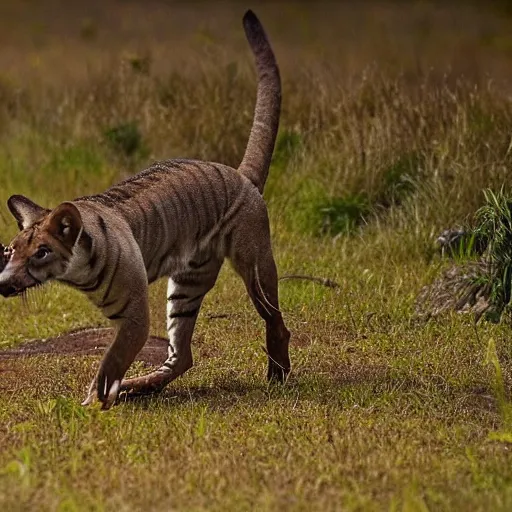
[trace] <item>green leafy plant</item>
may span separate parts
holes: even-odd
[[[302,139],[299,133],[293,130],[283,130],[278,136],[273,154],[272,163],[275,167],[280,168],[285,167],[291,159],[298,151],[302,144]]]
[[[129,122],[127,123],[123,123],[110,128],[105,131],[105,137],[110,147],[117,152],[126,157],[132,157],[146,153],[141,134],[137,124],[134,122]]]
[[[483,277],[487,280],[491,290],[490,300],[493,305],[493,310],[500,312],[509,304],[511,298],[512,274],[512,201],[507,197],[503,188],[497,193],[485,189],[484,194],[486,204],[479,209],[476,215],[477,225],[474,231],[475,235],[487,240],[487,247],[485,255],[487,272]]]
[[[329,235],[334,236],[340,234],[349,234],[354,231],[357,227],[364,223],[366,218],[371,213],[371,206],[365,194],[355,194],[341,197],[325,198],[314,202],[311,206],[312,221],[315,234],[320,235]]]

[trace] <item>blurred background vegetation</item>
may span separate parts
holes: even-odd
[[[293,373],[287,386],[278,390],[267,388],[264,379],[263,327],[239,279],[226,265],[202,309],[192,344],[197,366],[157,399],[122,405],[105,415],[78,407],[99,358],[59,357],[0,362],[0,472],[5,510],[156,509],[201,510],[340,510],[384,510],[481,510],[512,510],[511,418],[512,346],[507,324],[474,324],[468,316],[452,315],[425,323],[413,318],[415,297],[448,264],[435,251],[435,239],[443,229],[476,224],[475,211],[490,198],[480,215],[482,237],[491,240],[501,280],[492,291],[502,303],[511,297],[500,284],[512,275],[508,246],[512,231],[509,208],[512,156],[512,13],[509,2],[359,1],[192,2],[116,0],[8,0],[0,2],[0,241],[7,242],[17,230],[5,202],[11,194],[25,194],[49,208],[71,198],[98,192],[160,159],[186,157],[220,161],[236,167],[243,154],[252,119],[257,84],[252,59],[240,22],[245,9],[254,8],[266,27],[279,62],[283,83],[283,109],[280,129],[266,190],[279,272],[327,277],[341,285],[335,291],[308,281],[283,280],[280,286],[281,308],[292,334]],[[0,346],[57,335],[71,329],[108,323],[78,291],[52,284],[28,299],[3,301],[0,308]],[[165,335],[165,282],[151,286],[152,334]],[[503,444],[488,436],[499,428]]]
[[[482,189],[502,187],[508,177],[512,145],[510,96],[512,71],[512,22],[506,2],[282,2],[254,4],[269,33],[282,71],[284,104],[280,133],[266,195],[271,205],[278,204],[272,217],[288,229],[306,235],[329,236],[384,228],[421,242],[444,227],[463,222],[483,203]],[[253,63],[240,26],[241,2],[196,3],[151,1],[25,2],[1,2],[0,13],[0,201],[5,218],[5,201],[11,193],[26,193],[50,204],[98,190],[158,159],[183,156],[221,161],[237,167],[243,153],[251,121],[255,89]],[[0,221],[0,234],[4,238],[13,234],[13,223]]]

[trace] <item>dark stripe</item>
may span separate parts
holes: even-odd
[[[181,294],[177,293],[179,294],[173,294],[169,296],[167,300],[169,301],[180,300],[185,300],[189,303],[191,303],[203,298],[205,294],[200,294],[193,297],[189,297],[189,296],[185,294]]]
[[[183,167],[183,162],[178,160],[168,160],[162,163],[167,167],[171,167],[169,168],[177,170],[175,169],[181,170]]]
[[[95,282],[91,285],[87,285],[87,284],[77,286],[78,289],[83,291],[84,292],[94,292],[100,287],[103,282],[103,279],[105,279],[105,266],[103,266],[103,267],[98,273],[98,277],[97,277]]]
[[[83,229],[80,239],[81,246],[88,252],[92,250],[93,241],[91,236],[84,230]]]
[[[197,170],[201,170],[202,166],[196,161],[191,161],[190,160],[189,165]]]
[[[126,190],[126,188],[121,186],[117,186],[111,188],[104,193],[104,196],[109,198],[117,202],[123,202],[133,197],[129,190]]]
[[[135,197],[140,189],[142,188],[146,189],[147,188],[147,184],[143,183],[143,180],[139,179],[140,180],[134,180],[128,183],[127,186],[128,186],[131,193],[132,197]]]
[[[96,280],[93,285],[82,285],[78,288],[84,292],[93,292],[97,290],[102,284],[105,277],[106,271],[106,265],[105,263],[99,272]],[[103,218],[98,215],[98,222],[104,234],[106,234],[107,227]],[[107,237],[105,235],[105,253],[108,254],[109,250],[109,242]],[[96,252],[94,253],[91,259],[97,258]],[[93,262],[96,263],[96,261]]]
[[[178,293],[176,294],[172,294],[167,297],[167,300],[170,301],[178,300],[189,299],[189,296],[186,294],[182,294]]]
[[[92,270],[95,266],[97,262],[97,256],[96,252],[92,252],[91,256],[89,260],[89,265]]]
[[[102,302],[104,302],[108,297],[110,293],[117,271],[121,257],[121,249],[122,248],[118,247],[117,257],[115,265],[109,282],[107,286],[107,288],[103,296]]]
[[[80,286],[75,285],[76,287],[82,291],[87,292],[93,292],[97,290],[101,285],[103,282],[105,276],[106,270],[105,265],[100,271],[96,280],[94,284],[92,285],[78,285]]]
[[[107,207],[111,207],[115,205],[115,202],[101,194],[102,195],[89,196],[85,196],[77,199],[74,201],[82,201],[98,203],[102,205]]]
[[[160,180],[160,177],[157,173],[156,175],[157,169],[148,169],[120,183],[125,184],[123,183],[130,184],[147,185],[147,183],[153,183]]]
[[[98,223],[99,221],[99,225],[102,231],[105,236],[107,235],[107,226],[103,217],[99,216]]]
[[[103,308],[107,308],[113,305],[117,302],[117,298],[115,298],[111,300],[101,304],[100,307]]]
[[[130,299],[128,299],[126,303],[123,305],[119,311],[107,317],[108,319],[113,320],[124,318],[124,314],[127,308],[130,303]]]
[[[157,270],[156,277],[160,277],[162,274],[162,266],[167,258],[169,257],[168,253],[164,253],[164,254],[160,259],[157,266]]]
[[[199,186],[196,187],[196,192],[192,196],[193,203],[196,214],[201,219],[198,227],[199,233],[195,236],[199,240],[200,237],[201,225],[206,228],[212,218],[212,213],[210,210],[210,195],[205,194],[210,191],[211,185],[204,168],[204,165],[200,165],[195,163],[193,165],[197,172],[194,177],[199,181]],[[218,219],[213,216],[214,221]]]
[[[128,199],[125,191],[121,190],[123,185],[142,184],[146,185],[148,183],[152,184],[162,180],[162,174],[170,170],[169,167],[182,168],[186,161],[174,160],[170,161],[156,162],[146,169],[137,174],[122,181],[106,191],[99,194],[78,197],[74,201],[79,201],[96,202],[109,207],[115,206],[117,200],[120,196],[124,196]]]
[[[198,280],[197,276],[185,274],[179,274],[181,275],[176,275],[172,276],[173,281],[177,284],[183,286],[197,286],[198,282]]]
[[[212,187],[209,170],[208,171],[202,167],[198,167],[198,172],[201,176],[202,184],[199,188],[204,207],[205,212],[208,219],[214,219],[214,221],[217,221],[219,217],[218,215],[216,201],[215,187]],[[212,213],[212,205],[214,210]]]
[[[195,308],[195,309],[187,311],[177,312],[173,312],[169,314],[169,318],[171,319],[182,318],[187,318],[194,317],[198,312],[199,308]]]
[[[160,181],[161,177],[159,175],[155,174],[146,174],[148,175],[140,176],[142,177],[138,180],[139,182],[140,183],[146,185],[145,181],[146,182],[154,183]]]
[[[182,191],[185,190],[186,192],[186,186],[182,187],[182,181],[178,182],[178,178],[177,176],[173,184],[173,188],[177,186],[180,191],[180,193],[175,194],[172,196],[172,200],[175,201],[176,209],[180,218],[181,222],[180,224],[186,229],[189,230],[191,226],[192,220],[189,213],[188,202],[182,196]]]
[[[59,282],[72,287],[76,287],[76,284],[72,282],[65,279],[63,279],[59,278],[58,281]]]
[[[58,281],[78,289],[84,292],[91,292],[97,290],[101,284],[103,280],[105,272],[105,267],[98,274],[97,278],[94,282],[94,284],[85,283],[81,284],[76,283],[71,281],[59,278],[57,279]]]
[[[143,230],[148,229],[150,225],[150,220],[148,217],[147,207],[146,209],[141,203],[139,199],[140,198],[135,198],[135,201],[140,210],[142,217],[143,222],[142,227]]]
[[[105,402],[106,396],[104,392],[105,385],[105,381],[107,378],[107,374],[102,372],[100,372],[100,377],[99,377],[97,386],[98,398],[101,402]],[[110,391],[108,388],[106,392]],[[107,384],[108,386],[108,381]]]
[[[148,274],[159,252],[160,247],[161,243],[160,243],[157,247],[152,244],[152,253],[146,265],[146,269]],[[149,202],[150,214],[150,218],[154,218],[154,211],[153,202]],[[158,223],[154,228],[155,233],[151,233],[152,237],[156,237],[160,241],[160,237],[157,236],[158,230]],[[147,230],[148,226],[144,226],[143,230]]]
[[[206,265],[211,261],[211,257],[210,257],[205,260],[201,262],[196,262],[192,260],[188,262],[188,265],[193,269],[198,269],[205,266]]]
[[[150,215],[150,219],[154,221],[151,228],[148,226],[144,226],[144,229],[148,230],[148,234],[150,238],[150,244],[152,247],[152,254],[146,266],[146,269],[149,275],[158,255],[161,251],[162,245],[164,248],[164,254],[160,258],[156,267],[156,272],[151,272],[151,281],[161,276],[161,268],[164,261],[169,256],[169,251],[166,243],[167,240],[165,228],[166,224],[165,211],[163,215],[157,203],[161,204],[163,202],[157,190],[156,195],[159,201],[152,201],[148,204],[151,209]],[[164,233],[160,233],[162,229]]]
[[[146,266],[146,270],[148,275],[148,279],[151,280],[157,278],[155,277],[157,276],[153,277],[152,272],[150,275],[151,268],[155,259],[157,254],[155,252],[150,258],[148,262],[145,266]]]
[[[189,220],[188,229],[195,228],[194,238],[198,244],[201,238],[201,206],[198,202],[197,194],[195,193],[196,185],[190,191],[186,181],[186,185],[182,189],[182,193],[185,197],[185,206],[187,210],[187,215]],[[191,174],[189,180],[197,179],[195,175]]]
[[[224,175],[217,165],[216,165],[212,163],[211,165],[213,169],[217,172],[222,182],[224,194],[224,202],[230,203],[229,202],[229,194],[227,186]]]
[[[210,218],[213,218],[216,222],[221,219],[223,210],[224,210],[223,206],[225,201],[219,198],[219,197],[215,180],[215,175],[210,168],[208,170],[204,169],[201,169],[202,174],[208,186],[209,197],[207,201],[209,214]],[[213,212],[210,211],[213,207]],[[206,191],[206,187],[201,187],[204,188]]]

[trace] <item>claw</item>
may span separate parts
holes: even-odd
[[[120,386],[120,380],[115,380],[110,389],[107,396],[105,401],[103,402],[102,409],[105,410],[109,409],[114,403],[116,400],[119,392]],[[105,386],[105,391],[106,389],[106,384]],[[106,391],[105,394],[106,396]]]
[[[91,404],[96,400],[97,396],[97,377],[95,377],[90,384],[88,389],[86,398],[84,400],[81,404],[83,406],[87,406]]]
[[[88,393],[87,397],[84,400],[81,404],[83,406],[87,406],[91,404],[95,401],[96,397],[96,390],[93,391]]]

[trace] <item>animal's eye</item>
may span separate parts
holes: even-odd
[[[46,257],[50,254],[51,250],[46,246],[40,246],[33,256],[35,259],[40,260],[44,259]]]

